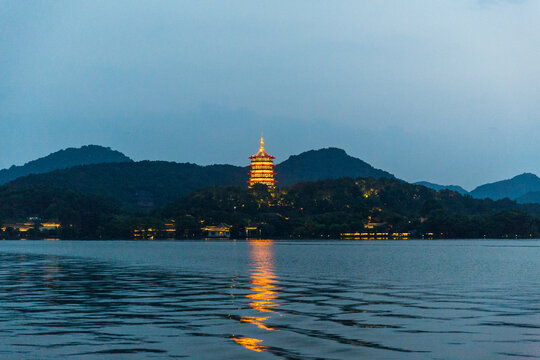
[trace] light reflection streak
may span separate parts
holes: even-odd
[[[253,269],[251,274],[250,287],[251,293],[247,294],[246,298],[250,299],[249,307],[259,312],[265,313],[275,313],[274,309],[280,305],[276,301],[278,297],[277,277],[274,272],[273,244],[273,240],[252,240],[248,241],[250,258],[253,265]],[[240,321],[244,323],[249,323],[255,325],[260,329],[271,331],[277,331],[277,329],[267,325],[266,321],[270,318],[270,314],[266,316],[241,316]],[[268,348],[259,344],[263,340],[252,338],[233,338],[234,341],[249,350],[260,352],[267,351]]]
[[[267,351],[268,349],[267,347],[260,345],[257,344],[263,341],[262,340],[250,338],[232,338],[235,342],[249,350],[260,352]]]

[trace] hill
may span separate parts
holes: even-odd
[[[219,165],[201,166],[193,164],[158,161],[143,161],[139,162],[96,164],[69,168],[38,175],[32,175],[15,180],[13,184],[24,185],[52,186],[113,199],[125,209],[133,211],[149,211],[163,206],[181,197],[206,187],[228,185],[246,188],[249,168],[229,165]],[[356,177],[393,178],[391,174],[375,168],[361,160],[350,156],[340,149],[332,148],[305,152],[292,157],[275,167],[280,187],[303,181],[310,181],[329,178]]]
[[[507,198],[515,200],[531,192],[540,191],[540,178],[534,174],[528,173],[524,173],[511,179],[500,181],[479,186],[470,193],[474,198],[488,198],[496,200],[499,199]]]
[[[540,236],[540,205],[520,205],[510,200],[475,199],[452,191],[443,190],[439,192],[422,186],[409,184],[395,179],[351,178],[300,183],[271,194],[264,186],[248,190],[232,187],[217,187],[205,189],[192,194],[166,207],[161,213],[162,217],[176,218],[179,234],[196,234],[201,223],[210,224],[228,223],[235,229],[241,229],[247,226],[257,227],[263,236],[314,238],[327,237],[336,238],[342,233],[368,232],[381,233],[410,233],[417,237],[427,234],[444,238],[516,237]]]
[[[57,221],[62,224],[62,228],[52,236],[70,239],[78,239],[82,238],[99,239],[99,231],[104,230],[104,226],[109,226],[113,223],[113,219],[121,213],[120,208],[110,200],[96,196],[83,194],[72,191],[42,186],[1,186],[0,191],[0,223],[4,224],[25,221],[31,216],[46,221]],[[40,237],[33,229],[23,234],[25,238]],[[4,237],[13,238],[12,230],[7,229],[3,232]]]
[[[111,148],[94,145],[90,145],[79,148],[70,148],[53,153],[47,156],[27,163],[21,166],[13,166],[8,169],[0,170],[0,185],[7,183],[15,179],[32,174],[38,174],[50,172],[55,170],[68,168],[79,165],[84,165],[102,163],[132,162],[132,159],[117,151],[109,149]]]
[[[186,163],[181,164],[177,163],[160,161],[143,161],[139,162],[95,164],[54,171],[46,174],[32,175],[18,179],[7,185],[22,186],[41,186],[54,187],[99,196],[110,199],[121,205],[124,209],[132,211],[148,211],[162,206],[174,200],[205,187],[219,185],[243,185],[246,180],[247,169],[228,165],[220,165],[202,166]]]
[[[535,203],[540,204],[540,191],[533,191],[535,192],[530,192],[516,199],[517,202],[521,204],[530,204]]]
[[[0,230],[0,238],[39,238],[43,236],[77,239],[107,239],[132,238],[137,230],[156,237],[192,238],[202,235],[201,226],[229,223],[235,236],[245,233],[245,227],[255,227],[259,236],[293,238],[337,238],[343,233],[369,232],[382,234],[409,233],[414,237],[467,238],[540,237],[540,204],[520,205],[510,200],[476,199],[447,190],[437,191],[418,185],[413,185],[395,179],[343,178],[342,179],[305,182],[271,191],[262,185],[249,189],[226,186],[206,188],[189,194],[165,207],[144,215],[137,215],[123,210],[111,201],[98,196],[82,194],[71,190],[42,186],[9,184],[0,188],[0,220],[10,222],[22,221],[31,216],[62,223],[61,228],[42,233],[38,230],[21,233],[7,227],[5,231]],[[174,234],[164,229],[174,223]]]
[[[356,178],[359,177],[386,178],[394,178],[394,175],[382,170],[378,169],[359,159],[348,155],[344,150],[336,148],[327,148],[323,149],[307,151],[297,155],[290,156],[288,159],[276,166],[278,186],[288,186],[303,181],[313,181],[327,179],[334,179],[346,177]]]
[[[413,184],[417,185],[421,185],[432,189],[437,191],[444,190],[454,191],[459,193],[463,195],[469,194],[469,192],[460,186],[456,185],[441,185],[425,181],[420,181]]]

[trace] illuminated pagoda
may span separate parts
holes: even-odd
[[[251,166],[251,171],[249,172],[250,178],[248,182],[250,189],[255,184],[262,184],[266,185],[271,188],[274,188],[277,181],[273,179],[275,175],[274,168],[273,160],[275,158],[267,153],[264,148],[264,140],[261,136],[260,148],[258,152],[254,155],[250,157],[251,161],[250,168]]]

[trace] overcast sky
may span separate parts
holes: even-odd
[[[527,172],[540,173],[540,1],[435,0],[369,1],[260,1],[136,1],[88,0],[44,1],[0,0],[0,168],[21,164],[59,149],[93,143],[112,147],[137,160],[158,159],[182,162],[248,164],[248,157],[257,150],[261,130],[265,134],[267,150],[280,160],[309,149],[334,146],[408,181],[426,180],[444,184],[460,184],[467,188]]]

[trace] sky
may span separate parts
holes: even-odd
[[[337,147],[406,181],[424,181],[462,185],[469,190],[483,183],[509,178],[524,172],[540,173],[540,1],[452,0],[279,1],[83,0],[30,1],[24,0],[0,0],[0,168],[19,165],[63,148],[97,144],[117,149],[136,160],[150,159],[204,164],[223,163],[248,165],[248,157],[257,151],[260,135],[264,131],[266,148],[280,163],[292,155],[311,149]]]

